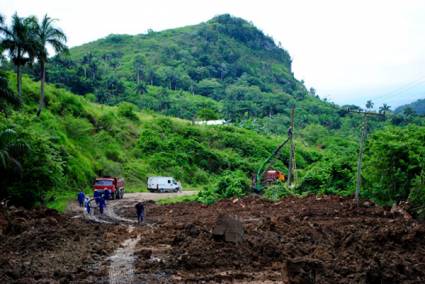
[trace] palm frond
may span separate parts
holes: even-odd
[[[4,150],[0,150],[0,167],[5,168],[7,167],[7,163],[9,160],[9,156],[8,152]]]

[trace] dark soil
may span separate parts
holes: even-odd
[[[164,206],[152,205],[148,207],[147,223],[152,224],[142,231],[142,237],[138,249],[146,255],[146,249],[150,250],[149,257],[139,257],[135,265],[140,280],[148,279],[152,282],[245,282],[316,283],[425,283],[425,225],[416,221],[405,219],[401,214],[376,206],[369,202],[361,208],[357,209],[351,200],[338,197],[317,198],[312,196],[305,198],[288,198],[276,204],[256,198],[250,198],[234,201],[223,201],[208,207],[193,203]],[[212,233],[217,217],[222,214],[227,214],[241,221],[244,228],[243,241],[236,244],[215,238]],[[130,209],[127,214],[133,213]]]
[[[69,215],[62,215],[51,209],[40,209],[28,211],[23,209],[8,209],[2,208],[0,215],[0,283],[107,283],[108,277],[106,259],[120,243],[126,231],[125,226],[99,224],[90,222],[80,218],[73,218]]]
[[[287,198],[275,204],[255,197],[250,197],[240,200],[226,200],[211,206],[190,203],[162,206],[151,203],[146,205],[146,224],[137,227],[130,235],[126,226],[114,224],[98,224],[45,209],[32,211],[18,210],[9,210],[0,214],[0,283],[105,283],[108,277],[108,258],[124,239],[140,235],[141,239],[136,248],[135,273],[136,283],[216,282],[297,283],[425,283],[425,225],[400,213],[368,203],[357,209],[351,200],[337,197]],[[227,242],[225,237],[217,237],[216,223],[218,216],[227,216],[233,220],[230,224],[238,224],[238,235],[242,235],[242,240]],[[116,214],[135,219],[134,205],[124,201]],[[239,231],[241,223],[243,232]]]

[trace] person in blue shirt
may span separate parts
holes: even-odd
[[[104,192],[104,196],[105,200],[109,200],[110,196],[110,191],[109,190],[105,190]]]
[[[101,196],[101,192],[97,191],[94,191],[93,196],[95,201],[98,206],[99,204],[99,199]]]
[[[104,210],[104,209],[106,206],[105,200],[101,195],[99,198],[99,203],[98,203],[100,214],[103,214]]]
[[[77,195],[77,199],[79,203],[79,206],[82,207],[84,206],[85,195],[84,192],[80,191]]]
[[[88,215],[89,214],[91,213],[91,207],[90,200],[87,196],[85,199],[85,207]]]

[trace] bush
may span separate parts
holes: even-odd
[[[205,204],[211,204],[220,199],[236,197],[241,197],[245,195],[249,192],[250,188],[250,181],[243,172],[238,170],[236,171],[226,171],[221,175],[213,186],[208,186],[201,190],[198,194],[198,201],[199,201]]]
[[[123,102],[118,105],[118,114],[123,117],[127,118],[134,121],[138,121],[138,118],[136,113],[137,109],[137,106],[133,104],[127,102]]]
[[[264,191],[263,196],[268,199],[274,201],[276,201],[282,198],[289,196],[295,196],[299,194],[295,191],[288,188],[285,183],[276,183],[274,184],[269,186],[264,189]]]
[[[389,127],[375,133],[369,140],[365,155],[364,169],[365,187],[366,188],[365,195],[366,196],[382,203],[390,203],[407,200],[411,194],[411,191],[417,187],[418,180],[425,180],[425,127],[415,126],[412,125],[404,128],[396,127]]]

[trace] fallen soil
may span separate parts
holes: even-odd
[[[49,209],[30,211],[14,209],[0,213],[0,250],[0,283],[107,283],[114,255],[130,256],[132,272],[131,277],[133,283],[219,282],[246,283],[425,283],[425,224],[405,216],[399,211],[376,206],[369,202],[356,209],[352,200],[338,197],[325,197],[287,198],[277,203],[266,201],[254,196],[239,200],[225,200],[211,206],[189,203],[162,206],[150,202],[146,202],[146,223],[139,226],[130,221],[135,219],[134,204],[136,200],[157,199],[138,196],[113,201],[112,214],[100,217],[112,223],[97,223],[72,213],[61,215]],[[219,216],[230,216],[242,224],[244,238],[237,242],[228,242],[212,234]],[[127,239],[137,240],[131,243],[131,253],[125,252]],[[136,226],[133,230],[127,230],[130,225]],[[115,283],[120,283],[119,278],[114,278]],[[126,263],[118,263],[125,267]]]
[[[7,212],[4,208],[0,214],[0,248],[1,252],[0,259],[0,283],[107,283],[108,275],[102,262],[109,255],[118,247],[126,231],[126,226],[115,225],[115,226],[97,223],[81,218],[74,218],[70,215],[62,215],[51,209],[39,209],[30,211],[21,209],[7,209]]]

